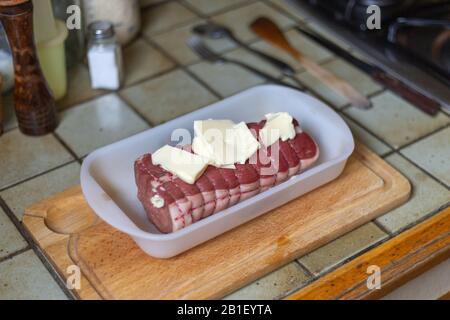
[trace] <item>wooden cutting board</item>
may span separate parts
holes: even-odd
[[[34,205],[26,210],[23,223],[64,280],[74,271],[66,268],[72,265],[79,266],[82,273],[81,288],[73,292],[81,299],[213,299],[220,298],[369,221],[406,201],[409,197],[411,188],[408,180],[368,149],[360,144],[340,178],[308,194],[179,256],[168,260],[156,259],[148,256],[137,247],[131,238],[97,219],[83,198],[80,187],[73,188]]]

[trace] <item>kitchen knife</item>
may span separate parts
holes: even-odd
[[[297,31],[321,45],[362,70],[368,74],[375,80],[389,89],[393,91],[406,100],[424,112],[430,115],[436,115],[440,109],[440,104],[434,100],[413,89],[394,77],[387,74],[384,70],[361,60],[352,55],[337,45],[328,40],[327,40],[313,32],[305,30],[299,27],[295,27]]]

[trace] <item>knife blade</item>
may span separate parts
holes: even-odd
[[[386,73],[383,69],[361,60],[332,42],[315,33],[296,26],[295,29],[299,32],[342,58],[368,74],[376,81],[397,94],[424,112],[430,115],[435,115],[439,112],[441,105],[436,101],[413,89],[394,77]]]

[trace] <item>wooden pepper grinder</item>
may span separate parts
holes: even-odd
[[[26,135],[37,136],[44,135],[55,130],[58,124],[55,101],[50,91],[40,66],[34,39],[33,24],[33,5],[31,0],[0,0],[0,19],[6,32],[11,48],[14,61],[15,77],[14,102],[16,114],[20,130]]]

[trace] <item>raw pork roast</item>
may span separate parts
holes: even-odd
[[[169,172],[153,164],[151,154],[144,155],[135,162],[135,174],[138,191],[138,197],[145,209],[151,222],[163,233],[170,233],[184,228],[198,221],[232,206],[283,182],[313,165],[319,157],[319,150],[317,145],[309,135],[301,131],[298,122],[294,120],[297,133],[295,138],[285,142],[279,141],[279,148],[271,147],[262,149],[245,164],[237,164],[235,169],[223,169],[209,166],[204,174],[192,185],[185,182]],[[249,129],[259,138],[259,131],[265,126],[265,121],[258,123],[248,124]],[[164,200],[164,205],[160,208],[155,207],[151,200],[155,195]]]

